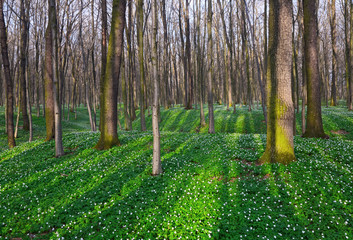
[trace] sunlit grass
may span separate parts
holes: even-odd
[[[262,111],[256,108],[251,112],[238,106],[236,115],[222,106],[215,106],[216,135],[201,134],[207,131],[207,127],[199,129],[199,112],[176,107],[166,111],[162,110],[161,135],[162,162],[164,173],[156,177],[151,176],[152,144],[152,131],[139,132],[139,118],[133,123],[135,130],[131,132],[118,131],[122,146],[103,151],[92,149],[100,134],[90,132],[86,110],[80,107],[77,121],[71,116],[69,122],[64,120],[64,149],[67,154],[60,158],[54,158],[54,142],[44,142],[45,129],[42,117],[35,119],[35,142],[26,143],[28,135],[21,130],[16,149],[6,150],[6,138],[1,124],[0,149],[0,239],[22,238],[53,239],[63,238],[104,239],[252,239],[353,239],[353,174],[352,113],[341,107],[323,109],[324,128],[330,139],[303,139],[299,136],[295,136],[295,150],[297,161],[287,166],[276,164],[257,165],[256,161],[265,150],[266,139]],[[300,115],[297,115],[297,132],[301,132]],[[0,123],[4,120],[3,112],[0,107]],[[345,130],[347,134],[335,134],[339,130]],[[150,115],[146,125],[150,129]]]

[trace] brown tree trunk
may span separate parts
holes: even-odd
[[[25,0],[21,0],[21,11],[20,9],[21,15],[21,39],[20,50],[21,54],[20,65],[20,86],[21,84],[20,90],[21,98],[20,96],[21,101],[20,102],[23,121],[23,129],[27,131],[29,130],[29,121],[27,109],[27,103],[26,76],[26,59],[27,39],[28,31],[27,24],[28,26],[27,19],[25,8]]]
[[[48,141],[54,138],[55,127],[54,116],[54,110],[53,87],[53,83],[52,52],[53,45],[52,41],[51,24],[49,19],[48,26],[48,27],[45,34],[45,57],[44,78],[45,100],[45,109],[46,131],[46,141]]]
[[[336,106],[336,78],[337,66],[336,68],[337,56],[336,37],[336,11],[335,4],[336,0],[331,0],[331,6],[329,11],[330,19],[331,36],[332,52],[332,72],[331,91],[331,96],[330,105],[332,106]]]
[[[320,82],[319,76],[318,53],[317,39],[318,37],[318,29],[316,5],[316,1],[308,0],[303,0],[304,22],[304,39],[305,43],[304,46],[305,64],[308,99],[307,117],[306,130],[302,137],[314,137],[327,138],[327,136],[324,132],[323,128],[321,112],[321,105]]]
[[[138,0],[138,6],[137,13],[138,13],[137,20],[137,34],[138,48],[138,52],[140,76],[140,103],[139,101],[140,109],[140,119],[141,131],[146,131],[145,113],[144,102],[145,97],[144,94],[145,81],[144,60],[144,55],[143,34],[143,23],[144,19],[143,8],[143,0]]]
[[[208,53],[207,57],[208,61],[208,106],[209,128],[208,133],[212,134],[215,133],[214,122],[213,98],[213,51],[212,30],[212,15],[213,17],[212,8],[212,1],[208,0],[208,11],[207,22],[208,42],[208,47],[207,45]]]
[[[267,80],[267,107],[268,111],[267,130],[267,143],[265,152],[260,159],[260,163],[278,163],[287,164],[295,160],[293,138],[293,132],[294,108],[292,99],[291,88],[292,54],[292,0],[269,0],[269,42],[268,57]]]
[[[8,54],[7,35],[7,31],[4,18],[3,9],[4,0],[1,0],[0,5],[0,39],[1,49],[2,61],[4,73],[6,88],[6,126],[8,138],[8,144],[10,149],[16,146],[14,135],[13,109],[13,80],[11,76],[10,66]]]
[[[102,150],[111,148],[113,146],[120,145],[117,132],[117,103],[118,83],[120,72],[121,59],[123,48],[123,39],[125,20],[126,0],[113,0],[113,7],[111,29],[108,51],[106,70],[103,82],[103,96],[101,104],[101,113],[102,117],[100,138],[95,148]]]

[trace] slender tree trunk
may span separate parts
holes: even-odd
[[[10,66],[8,52],[7,35],[7,31],[4,18],[3,9],[4,0],[0,0],[0,39],[1,49],[2,61],[4,73],[6,88],[6,125],[8,140],[9,149],[16,146],[14,135],[13,109],[13,80],[11,76]]]
[[[335,4],[336,0],[331,0],[331,6],[329,11],[330,15],[330,22],[331,34],[332,54],[332,72],[331,91],[331,96],[330,105],[332,106],[336,106],[336,78],[337,66],[336,68],[337,56],[336,37],[336,11]]]
[[[121,68],[122,74],[121,80],[122,82],[122,95],[124,107],[124,120],[125,126],[124,126],[126,131],[132,130],[132,126],[130,118],[128,111],[128,94],[127,90],[128,84],[128,79],[126,79],[125,74],[125,62],[124,53],[122,56],[122,70]]]
[[[153,81],[154,85],[153,104],[152,122],[153,134],[153,150],[152,173],[154,175],[159,175],[162,171],[160,152],[160,143],[159,120],[159,110],[158,112],[159,104],[159,83],[157,69],[157,32],[158,28],[157,23],[158,23],[157,10],[157,0],[153,0],[152,7],[153,7],[152,12],[153,38],[152,65],[153,63]]]
[[[292,48],[292,0],[269,0],[269,46],[268,57],[267,80],[267,107],[268,111],[267,130],[267,143],[265,152],[260,159],[260,163],[278,163],[287,164],[295,160],[293,138],[293,131],[294,109],[291,92]]]
[[[55,142],[55,157],[59,157],[65,154],[64,153],[62,142],[61,116],[61,112],[59,96],[60,96],[59,92],[58,69],[58,59],[57,36],[56,4],[55,0],[48,0],[49,10],[49,19],[48,26],[50,30],[51,35],[50,36],[52,45],[51,48],[52,66],[51,64],[52,72],[52,84],[53,94],[52,96],[54,104],[54,108]]]
[[[304,22],[304,37],[305,45],[304,43],[305,66],[307,81],[308,100],[307,121],[305,133],[304,132],[303,137],[314,137],[327,138],[327,136],[324,132],[323,128],[321,112],[321,102],[320,85],[319,76],[318,53],[317,39],[318,37],[318,29],[316,5],[316,1],[308,0],[303,0]]]
[[[209,120],[209,128],[208,132],[211,134],[215,133],[214,122],[213,98],[213,51],[212,30],[212,15],[213,17],[212,8],[212,1],[208,0],[208,11],[207,22],[208,42],[208,57],[207,55],[208,61],[208,108],[209,114],[208,112]]]
[[[107,40],[108,34],[107,15],[107,4],[106,0],[101,0],[102,18],[102,30],[101,47],[102,51],[101,56],[101,66],[100,87],[100,103],[104,102],[103,96],[104,82],[106,70],[107,58]],[[101,126],[103,113],[102,115],[102,108],[101,110],[102,105],[100,105],[100,117],[99,130],[102,131]],[[75,84],[74,87],[75,89]],[[74,95],[74,90],[73,93]]]
[[[103,82],[103,96],[101,104],[101,113],[102,117],[100,138],[95,148],[102,150],[104,149],[108,149],[116,145],[120,145],[117,132],[117,103],[118,83],[120,72],[121,59],[123,48],[123,39],[125,20],[126,0],[113,0],[113,7],[111,29],[108,51],[106,70]]]
[[[21,39],[20,50],[21,54],[20,65],[20,80],[21,90],[20,92],[21,96],[21,100],[20,102],[23,121],[23,129],[27,131],[29,130],[29,122],[27,109],[26,80],[26,60],[27,38],[28,31],[27,24],[27,18],[25,8],[25,0],[21,0]]]
[[[144,55],[143,34],[143,23],[144,19],[143,8],[143,0],[138,0],[138,8],[137,13],[138,11],[137,22],[138,22],[137,27],[138,36],[137,34],[138,47],[138,51],[140,76],[140,117],[141,131],[146,131],[145,113],[144,110],[145,110],[144,105],[144,97],[145,99],[144,92],[145,82],[144,61]]]

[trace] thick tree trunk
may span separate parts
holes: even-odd
[[[0,5],[0,39],[1,49],[2,61],[4,73],[6,89],[6,127],[8,138],[8,144],[10,149],[16,146],[14,135],[13,109],[13,81],[11,75],[9,59],[8,54],[7,35],[7,31],[4,18],[3,9],[4,0],[1,0]]]
[[[118,83],[120,72],[121,59],[123,48],[123,37],[125,21],[126,0],[113,0],[113,7],[111,29],[108,51],[106,70],[103,82],[103,96],[101,104],[101,113],[102,117],[100,138],[95,148],[102,150],[111,148],[113,146],[120,145],[117,132],[117,103]]]
[[[49,19],[48,26],[48,27],[45,34],[45,62],[44,73],[45,105],[45,109],[46,131],[46,141],[48,141],[54,138],[55,127],[54,116],[54,109],[53,88],[53,75],[52,60],[53,62],[52,55],[52,50],[53,46],[52,39],[51,34],[52,36],[51,29],[51,23]]]
[[[267,130],[267,143],[265,152],[260,159],[260,163],[278,163],[287,164],[295,160],[293,138],[293,132],[294,108],[292,99],[291,88],[292,54],[292,1],[286,0],[270,0],[269,29],[269,42],[268,57],[267,80],[267,107],[268,111]]]
[[[327,136],[324,132],[323,128],[321,112],[321,104],[320,83],[319,76],[318,53],[318,48],[317,44],[318,32],[317,13],[316,8],[316,1],[308,0],[303,0],[304,22],[304,37],[305,45],[304,43],[305,66],[307,81],[308,102],[307,117],[306,130],[302,137],[314,137],[327,138]]]

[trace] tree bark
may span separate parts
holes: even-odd
[[[49,18],[48,25],[45,35],[45,62],[44,73],[45,105],[45,109],[46,131],[46,142],[54,138],[55,133],[54,110],[53,87],[53,67],[52,69],[53,63],[52,50],[53,46],[52,39],[51,21]]]
[[[331,4],[329,12],[330,14],[330,22],[331,34],[332,54],[332,73],[331,90],[331,94],[330,105],[332,106],[336,106],[336,78],[337,66],[336,68],[337,56],[336,37],[336,11],[335,4],[336,0],[331,0]]]
[[[152,18],[153,32],[153,49],[152,53],[153,53],[152,57],[153,71],[153,82],[154,86],[153,101],[152,125],[153,131],[153,152],[152,171],[152,175],[159,175],[162,171],[160,152],[160,143],[159,120],[159,83],[157,69],[157,31],[158,27],[157,25],[158,21],[157,12],[157,1],[153,0]]]
[[[5,24],[3,9],[4,0],[1,0],[0,5],[0,40],[1,46],[2,62],[4,70],[4,74],[6,87],[6,126],[8,138],[8,143],[10,149],[16,146],[14,135],[13,109],[13,80],[11,76],[10,66],[8,53],[7,34],[7,30]]]
[[[207,22],[208,42],[208,57],[207,55],[208,61],[208,108],[209,114],[208,112],[209,122],[209,128],[208,133],[212,134],[215,133],[214,122],[213,98],[213,51],[212,30],[212,15],[213,17],[212,8],[212,1],[208,0],[208,11]]]
[[[278,163],[287,164],[295,160],[293,138],[293,131],[294,109],[291,92],[292,49],[292,0],[269,0],[269,40],[268,57],[267,80],[267,107],[268,111],[267,130],[267,143],[265,152],[259,160],[260,163]]]
[[[101,150],[110,148],[116,145],[120,145],[117,132],[117,103],[118,83],[120,72],[121,57],[123,49],[123,39],[125,19],[126,0],[113,0],[113,6],[112,19],[108,50],[106,70],[103,81],[103,96],[101,104],[101,112],[102,118],[100,139],[94,148]]]
[[[144,19],[143,8],[143,0],[138,0],[138,7],[137,14],[138,12],[137,21],[137,28],[138,36],[137,34],[138,47],[138,51],[140,78],[140,119],[141,131],[146,131],[145,113],[144,102],[145,97],[144,95],[145,81],[144,60],[144,54],[143,33],[143,23]]]
[[[320,82],[319,76],[318,53],[317,38],[318,40],[318,29],[316,5],[316,1],[308,0],[303,0],[304,22],[304,45],[305,65],[307,88],[308,97],[307,118],[306,129],[303,137],[327,138],[327,136],[324,132],[323,128],[321,112],[321,105]]]
[[[21,98],[20,96],[21,101],[20,102],[23,121],[23,129],[27,131],[29,130],[29,121],[27,109],[27,103],[26,76],[26,57],[27,41],[28,29],[27,25],[28,25],[26,13],[25,8],[25,0],[21,0],[21,11],[20,9],[21,15],[21,39],[20,50],[21,54],[20,65],[20,86],[21,84],[20,90]]]

